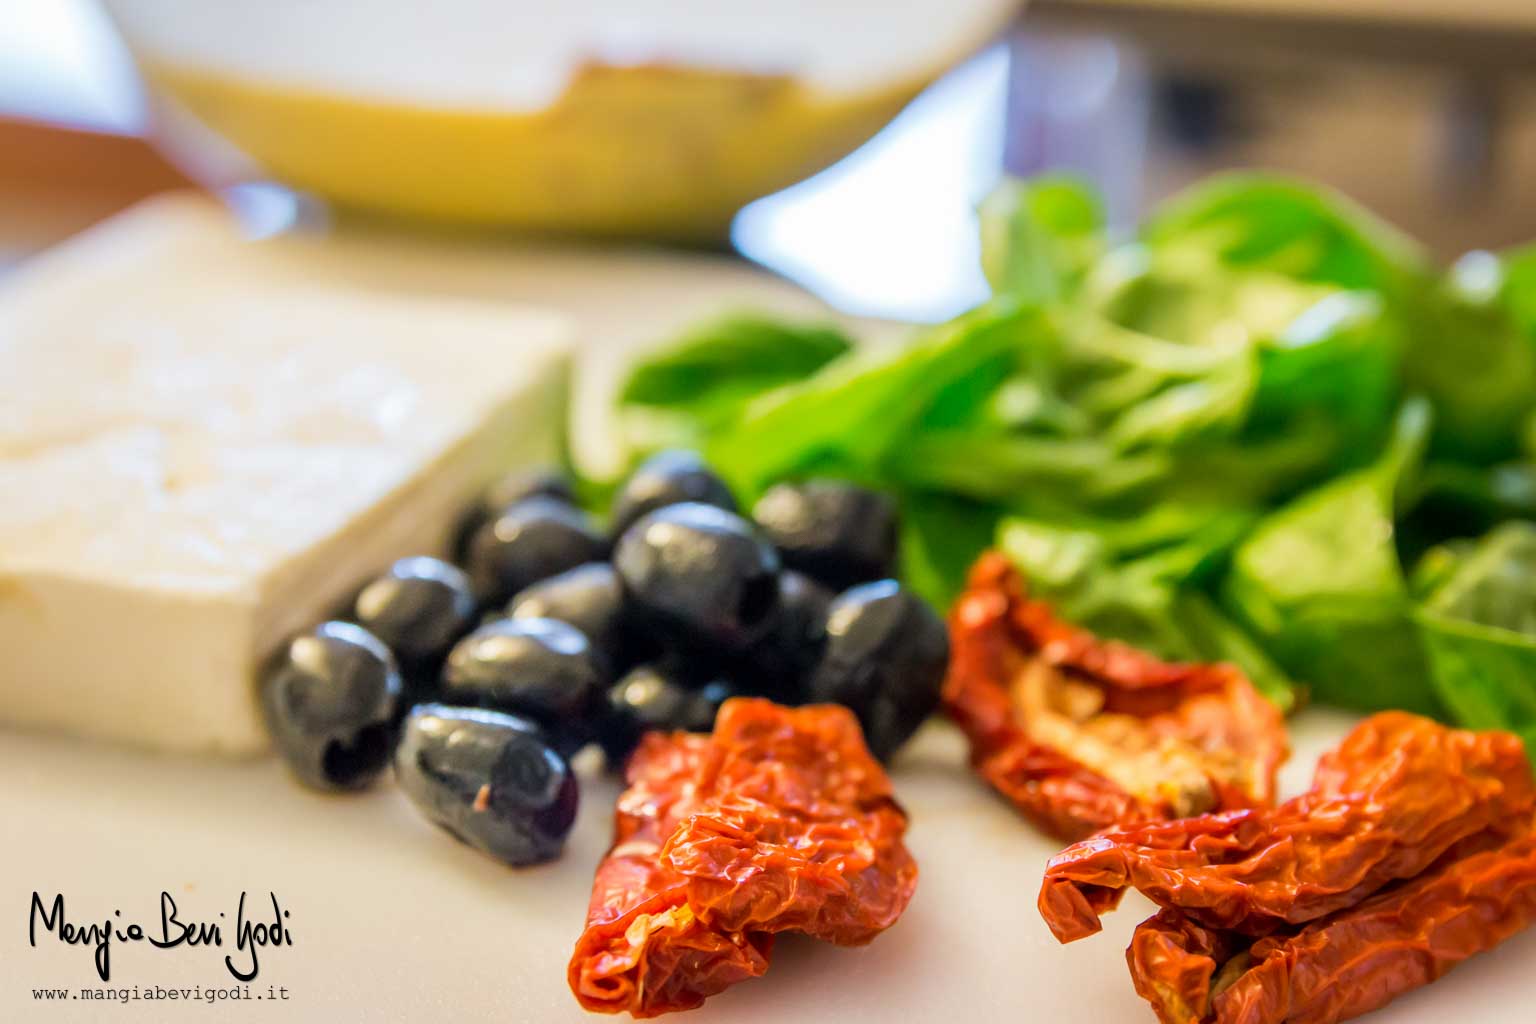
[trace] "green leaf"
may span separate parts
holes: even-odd
[[[1478,537],[1510,519],[1536,519],[1536,463],[1515,462],[1486,467],[1437,460],[1424,467],[1407,496],[1406,513],[1399,524],[1398,545],[1407,565],[1419,560],[1428,550],[1448,541]]]
[[[1385,438],[1399,391],[1398,373],[1403,343],[1399,326],[1388,317],[1379,295],[1357,291],[1333,291],[1314,302],[1272,336],[1265,338],[1258,348],[1258,379],[1251,420],[1256,429],[1280,428],[1300,417],[1326,413],[1349,445],[1374,448]]]
[[[619,404],[659,407],[683,411],[706,422],[718,422],[736,413],[747,400],[767,390],[806,377],[851,350],[851,341],[837,329],[819,324],[789,324],[755,313],[727,315],[696,328],[672,345],[638,364],[631,372],[619,394]]]
[[[1185,591],[1180,594],[1174,610],[1174,616],[1198,659],[1210,662],[1227,662],[1238,665],[1260,693],[1287,713],[1295,709],[1301,702],[1303,690],[1265,651],[1251,635],[1221,611],[1217,604],[1202,591]]]
[[[714,432],[704,449],[709,460],[743,495],[755,495],[774,481],[819,467],[835,466],[862,479],[876,473],[882,457],[941,402],[954,403],[974,377],[1000,376],[1000,368],[1012,365],[1020,339],[1038,317],[1038,311],[1005,303],[985,307],[922,335],[897,353],[867,349],[835,362],[814,375],[755,397],[735,421]],[[962,418],[965,411],[951,404],[944,407],[945,418]],[[972,395],[972,401],[985,401],[986,395]]]
[[[1436,453],[1465,461],[1484,463],[1513,457],[1520,452],[1520,429],[1536,407],[1536,335],[1525,321],[1524,303],[1536,304],[1536,295],[1523,294],[1534,283],[1511,283],[1503,261],[1489,253],[1472,253],[1460,260],[1443,282],[1425,295],[1404,373],[1408,386],[1429,396],[1437,410]]]
[[[1195,260],[1187,251],[1156,249],[1138,243],[1118,249],[1095,267],[1083,286],[1083,300],[1118,324],[1192,348],[1214,347],[1229,349],[1281,333],[1308,309],[1341,290],[1337,285],[1304,282],[1269,270],[1229,266],[1213,259]]]
[[[1135,644],[1168,659],[1231,661],[1241,666],[1264,695],[1289,710],[1297,700],[1292,682],[1237,625],[1226,618],[1197,588],[1248,528],[1252,517],[1238,510],[1186,509],[1164,504],[1144,521],[1074,527],[1015,517],[1001,522],[997,544],[1025,574],[1033,591],[1053,602],[1064,616],[1104,636]]]
[[[1228,267],[1265,270],[1292,279],[1378,293],[1393,301],[1412,293],[1428,273],[1427,255],[1416,243],[1343,196],[1324,187],[1264,174],[1234,173],[1213,177],[1164,203],[1143,226],[1142,235],[1148,245],[1163,252],[1166,257],[1198,268],[1218,264]]]
[[[1536,749],[1536,523],[1517,521],[1500,527],[1460,556],[1417,612],[1437,694],[1460,723],[1478,729],[1502,728],[1520,733],[1530,749]]]
[[[1127,409],[1114,419],[1107,429],[1107,437],[1117,449],[1126,450],[1149,447],[1160,448],[1175,447],[1209,435],[1231,436],[1240,430],[1249,410],[1254,384],[1254,375],[1247,361],[1235,359],[1200,378],[1170,386]]]
[[[1431,712],[1437,707],[1409,615],[1410,601],[1394,542],[1395,497],[1405,477],[1418,466],[1432,425],[1427,404],[1415,399],[1400,412],[1392,444],[1374,465],[1338,478],[1292,502],[1262,522],[1236,552],[1224,592],[1228,609],[1253,632],[1286,671],[1309,685],[1321,700],[1356,708],[1400,707]]]
[[[1468,257],[1442,280],[1420,247],[1332,191],[1271,176],[1246,173],[1210,179],[1157,208],[1132,243],[1109,247],[1098,200],[1080,185],[1058,178],[1008,183],[981,205],[983,263],[996,295],[988,305],[898,347],[852,351],[838,332],[747,316],[711,323],[637,369],[621,397],[621,421],[633,446],[697,445],[747,502],[776,479],[813,474],[846,477],[892,492],[904,506],[903,574],[933,601],[949,601],[972,557],[996,536],[1062,609],[1094,628],[1172,657],[1235,660],[1277,702],[1291,701],[1299,678],[1321,699],[1359,707],[1402,706],[1433,712],[1446,685],[1430,678],[1420,599],[1457,579],[1473,556],[1455,538],[1480,535],[1513,517],[1536,519],[1536,248]],[[1465,631],[1488,627],[1459,620],[1434,627],[1468,662]],[[1418,559],[1411,587],[1402,566]]]
[[[1500,258],[1502,275],[1500,297],[1516,327],[1528,338],[1536,338],[1536,245],[1530,245],[1504,253]]]
[[[1094,531],[1059,527],[1046,523],[1015,517],[1004,520],[998,527],[997,545],[1025,575],[1033,588],[1052,601],[1069,617],[1080,618],[1097,603],[1088,596],[1096,581],[1095,577],[1107,569],[1110,553],[1104,538]]]
[[[998,432],[951,431],[920,434],[894,450],[888,464],[891,473],[904,484],[927,490],[948,491],[976,500],[1018,508],[1061,507],[1096,508],[1148,487],[1168,474],[1168,458],[1161,452],[1119,456],[1106,442],[1092,439],[1056,438]]]
[[[1416,598],[1427,597],[1455,574],[1465,559],[1475,547],[1474,542],[1465,539],[1450,541],[1430,548],[1417,560],[1408,579],[1409,592]]]
[[[1156,431],[1168,444],[1213,431],[1230,435],[1283,432],[1294,418],[1327,415],[1336,425],[1339,439],[1353,449],[1380,444],[1398,396],[1397,368],[1401,360],[1402,332],[1378,294],[1295,280],[1264,269],[1233,268],[1219,263],[1200,265],[1135,246],[1104,261],[1084,288],[1085,297],[1122,329],[1116,334],[1102,329],[1075,339],[1080,350],[1101,354],[1139,339],[1139,351],[1120,374],[1086,388],[1079,400],[1123,420],[1116,432],[1144,435],[1141,424],[1165,421],[1172,410],[1182,429]],[[1130,271],[1107,270],[1136,252],[1144,254]],[[1318,461],[1330,461],[1332,452],[1323,450]],[[1170,348],[1183,354],[1170,358]]]
[[[1267,503],[1293,496],[1308,485],[1324,479],[1344,465],[1347,439],[1338,424],[1328,416],[1310,411],[1297,417],[1283,429],[1251,430],[1221,443],[1198,446],[1180,452],[1159,495],[1162,499],[1249,504]]]
[[[1489,627],[1536,638],[1536,571],[1536,522],[1516,521],[1501,526],[1461,555],[1454,571],[1426,602],[1426,609],[1437,615],[1473,622]]]
[[[983,269],[996,294],[1032,302],[1053,302],[1066,297],[1102,249],[1103,214],[1097,198],[1084,184],[1068,178],[1046,177],[1026,181],[1008,180],[999,185],[981,204],[979,212]]]
[[[1176,566],[1164,567],[1155,556],[1118,562],[1106,538],[1093,531],[1015,517],[1001,522],[996,544],[1022,570],[1033,592],[1050,601],[1063,616],[1102,635],[1140,646],[1171,658],[1187,658],[1192,651],[1173,620],[1173,605],[1182,575]]]
[[[939,609],[947,609],[962,589],[968,569],[979,553],[990,545],[1001,512],[996,507],[969,501],[941,493],[913,492],[906,495],[901,507],[902,525],[900,558],[902,579],[913,591]]]

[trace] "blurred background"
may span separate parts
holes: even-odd
[[[165,0],[12,0],[0,5],[0,267],[156,191],[198,187],[223,193],[255,232],[274,229],[308,209],[470,232],[576,235],[733,252],[793,279],[848,314],[937,321],[972,305],[984,292],[975,256],[974,206],[1001,174],[1069,169],[1098,183],[1117,222],[1129,224],[1147,203],[1214,169],[1257,165],[1300,173],[1338,186],[1446,255],[1536,238],[1536,3],[1525,0],[1158,0],[966,0],[902,4],[570,3],[553,15],[539,5],[275,0],[257,6]]]

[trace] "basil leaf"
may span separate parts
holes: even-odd
[[[1214,177],[1165,203],[1143,227],[1142,236],[1148,245],[1163,250],[1169,258],[1195,266],[1221,265],[1232,268],[1263,269],[1296,280],[1378,293],[1395,303],[1417,291],[1430,272],[1426,254],[1421,247],[1350,200],[1324,187],[1263,174],[1235,173]]]
[[[681,411],[707,422],[720,422],[735,413],[750,398],[783,384],[798,381],[848,352],[853,344],[836,328],[817,324],[788,324],[754,313],[728,315],[694,329],[678,341],[635,367],[620,390],[619,404],[659,407]]]
[[[1395,499],[1405,477],[1414,471],[1422,457],[1432,423],[1428,404],[1416,399],[1406,404],[1399,416],[1392,444],[1374,465],[1330,481],[1269,516],[1236,551],[1224,592],[1228,609],[1253,632],[1286,671],[1306,683],[1320,700],[1361,709],[1400,707],[1431,713],[1438,707],[1410,617],[1411,603],[1394,542]]]
[[[1295,685],[1271,659],[1198,588],[1249,526],[1253,517],[1238,510],[1186,509],[1164,504],[1145,521],[1071,527],[1014,517],[1001,522],[997,545],[1023,570],[1033,591],[1053,602],[1065,616],[1104,636],[1140,646],[1170,660],[1232,661],[1245,671],[1259,690],[1286,710],[1296,703]]]
[[[1096,196],[1082,184],[1069,178],[1047,177],[1027,181],[1009,180],[1001,184],[983,201],[979,209],[982,267],[995,293],[1023,301],[1054,302],[1068,295],[1102,249],[1103,212]]]
[[[1459,722],[1471,728],[1512,730],[1522,735],[1529,749],[1536,749],[1536,522],[1517,521],[1505,524],[1462,553],[1416,613],[1437,693]]]
[[[1033,310],[1006,303],[986,307],[925,333],[894,354],[872,349],[859,351],[824,368],[820,373],[756,397],[746,405],[738,418],[713,433],[704,449],[709,460],[743,496],[755,495],[779,478],[830,467],[862,479],[872,473],[887,451],[901,444],[924,416],[960,395],[975,376],[997,375],[1014,360],[1019,337],[1037,314]],[[962,418],[966,410],[945,406],[945,416]]]
[[[969,568],[979,552],[990,546],[1002,510],[994,506],[934,492],[909,492],[904,498],[901,509],[902,525],[900,559],[902,580],[937,609],[947,609],[959,592]]]
[[[1536,295],[1526,294],[1528,285],[1510,282],[1504,261],[1490,253],[1475,253],[1462,258],[1443,282],[1426,294],[1405,369],[1406,385],[1429,396],[1437,410],[1435,454],[1474,464],[1511,458],[1519,454],[1521,427],[1536,408],[1536,334],[1524,320],[1523,303],[1536,303]]]

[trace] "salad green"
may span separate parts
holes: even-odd
[[[1231,175],[1213,179],[1159,206],[1129,239],[1107,229],[1097,196],[1077,182],[1057,177],[1005,184],[979,209],[983,267],[995,294],[979,308],[894,348],[854,347],[833,329],[741,316],[703,328],[637,368],[619,399],[629,442],[638,452],[664,444],[695,444],[748,500],[781,478],[833,474],[886,488],[902,500],[906,581],[938,605],[949,602],[981,548],[998,545],[1027,573],[1033,587],[1090,627],[1175,658],[1231,659],[1286,708],[1301,694],[1356,708],[1399,707],[1451,715],[1470,724],[1536,728],[1532,630],[1536,525],[1500,525],[1536,519],[1536,250],[1473,254],[1443,270],[1413,241],[1328,189],[1267,176]]]
[[[1500,527],[1475,544],[1463,546],[1451,556],[1452,564],[1417,612],[1436,692],[1458,720],[1478,728],[1507,728],[1521,733],[1530,748],[1536,748],[1536,524],[1515,520]]]

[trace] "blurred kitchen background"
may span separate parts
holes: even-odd
[[[1004,169],[1019,175],[1060,168],[1084,175],[1103,188],[1114,220],[1128,224],[1147,203],[1216,168],[1254,166],[1294,172],[1333,183],[1446,255],[1536,238],[1536,0],[1035,0],[1022,9],[998,2],[1009,27],[937,80],[868,143],[807,181],[750,202],[731,220],[728,236],[691,243],[728,248],[789,277],[849,314],[940,320],[974,303],[984,292],[975,257],[973,207]],[[164,98],[147,99],[113,23],[92,0],[5,0],[0,5],[0,267],[151,193],[198,184],[224,191],[255,232],[281,224],[303,206],[220,143],[163,128],[182,115]],[[871,16],[923,18],[924,4],[865,5]],[[744,5],[773,18],[774,5]],[[167,157],[145,138],[169,144]]]

